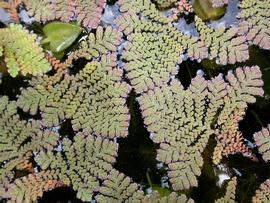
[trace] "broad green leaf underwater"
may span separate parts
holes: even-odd
[[[47,38],[46,38],[41,42],[44,44],[49,43],[50,45],[50,49],[52,52],[56,52],[58,53],[66,49],[67,48],[75,41],[82,31],[82,30],[83,29],[76,25],[68,23],[56,22],[51,22],[53,23],[48,23],[45,27],[44,25],[43,31]]]

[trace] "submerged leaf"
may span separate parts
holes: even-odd
[[[64,50],[70,46],[77,38],[82,31],[82,30],[83,29],[76,25],[67,23],[58,22],[54,22],[47,24],[43,29],[43,31],[47,37],[43,41],[43,43],[50,43],[50,47],[51,51],[56,52],[60,52]]]
[[[205,0],[195,0],[193,4],[193,7],[196,15],[198,15],[201,19],[205,21],[210,20],[215,20],[220,18],[225,14],[226,10],[226,8],[224,7],[213,7],[212,2],[213,1]]]

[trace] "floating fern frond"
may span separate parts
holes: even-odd
[[[208,55],[207,51],[203,43],[196,38],[191,36],[185,35],[172,26],[171,19],[161,14],[154,4],[149,0],[144,1],[140,0],[139,1],[121,0],[118,3],[123,14],[116,19],[116,23],[121,31],[128,35],[128,41],[126,44],[122,59],[125,61],[124,69],[127,71],[127,75],[130,80],[132,85],[136,91],[138,93],[152,89],[156,86],[160,86],[166,83],[170,78],[178,73],[177,67],[182,61],[181,55],[187,52],[190,58],[197,59],[202,59],[207,57]]]
[[[54,88],[47,89],[46,85],[36,85],[23,90],[21,95],[18,100],[18,105],[25,111],[29,111],[35,114],[38,109],[40,109],[45,122],[47,126],[56,126],[65,119],[72,119],[72,128],[77,131],[82,129],[85,132],[107,137],[123,137],[127,135],[129,120],[129,116],[126,101],[130,88],[128,84],[122,81],[121,77],[123,73],[120,69],[116,68],[116,56],[103,56],[101,62],[96,62],[94,61],[87,64],[84,69],[74,76],[66,76],[64,80],[52,86]]]
[[[87,1],[88,0],[66,1],[58,0],[54,1],[44,0],[22,0],[31,16],[33,16],[37,21],[45,23],[45,22],[56,19],[60,19],[62,21],[67,22],[71,21],[75,16],[79,23],[86,27],[93,28],[97,28],[100,21],[103,10],[106,4],[106,0],[96,0],[98,1],[93,0]]]
[[[207,82],[200,76],[193,79],[192,84],[188,90],[184,90],[181,84],[175,80],[172,81],[170,85],[165,85],[160,88],[156,88],[152,91],[150,91],[139,98],[139,103],[142,110],[142,114],[144,118],[144,122],[147,126],[148,131],[153,134],[153,141],[160,144],[160,148],[157,153],[157,160],[167,163],[169,166],[168,175],[174,190],[180,190],[189,188],[197,185],[196,177],[201,174],[200,168],[202,167],[203,161],[201,154],[207,143],[209,135],[212,133],[209,123],[205,123],[203,118],[204,112],[204,105],[206,105],[206,97],[208,92],[207,87]]]
[[[10,0],[6,1],[2,0],[0,2],[0,8],[4,8],[9,14],[11,19],[16,22],[20,21],[19,20],[19,16],[17,12],[17,6],[21,4],[22,0]]]
[[[239,20],[240,20],[239,30],[239,34],[244,34],[247,36],[247,40],[256,45],[257,45],[263,49],[265,49],[269,50],[270,48],[270,27],[269,22],[270,18],[269,17],[270,1],[268,0],[257,1],[251,0],[244,0],[242,1],[241,1],[239,6],[241,10],[239,14],[238,15]]]
[[[246,109],[248,104],[255,103],[256,99],[255,96],[263,96],[264,92],[262,88],[263,84],[262,78],[262,74],[258,66],[251,67],[247,67],[243,69],[237,68],[234,75],[231,71],[226,77],[230,85],[226,87],[227,91],[227,96],[223,99],[224,106],[217,120],[217,124],[215,132],[217,136],[218,142],[217,146],[214,151],[214,157],[218,157],[220,153],[224,156],[231,154],[238,153],[242,153],[246,155],[250,155],[251,153],[249,149],[245,145],[241,133],[238,129],[238,122],[242,120]],[[218,163],[221,159],[216,159],[214,163]]]
[[[27,122],[20,119],[19,115],[17,113],[17,107],[15,102],[9,102],[8,98],[4,96],[0,98],[0,161],[1,165],[0,172],[0,184],[1,188],[6,188],[13,176],[13,170],[16,168],[20,170],[27,170],[30,163],[29,160],[33,155],[33,152],[39,151],[45,149],[51,150],[57,143],[58,136],[54,133],[48,130],[40,130],[40,124],[36,121],[31,121]],[[0,196],[5,195],[0,192]]]
[[[227,29],[223,28],[213,29],[207,26],[199,17],[195,16],[195,23],[197,28],[200,33],[200,38],[204,41],[206,45],[209,49],[210,59],[217,59],[220,63],[224,65],[228,63],[233,64],[237,62],[243,62],[249,59],[248,45],[246,42],[246,36],[238,36],[238,28],[234,27]]]
[[[20,25],[15,24],[11,24],[8,28],[4,28],[0,29],[0,54],[3,55],[9,72],[11,76],[15,77],[20,73],[25,76],[27,74],[31,74],[35,76],[40,75],[50,70],[52,68],[46,60],[43,51],[42,53],[42,49],[36,42],[37,35],[31,34],[25,29]]]
[[[254,134],[253,136],[256,144],[258,148],[259,153],[262,154],[262,157],[267,163],[270,159],[270,124],[268,124],[268,126],[260,131],[255,133]],[[260,185],[260,187],[256,190],[255,194],[252,198],[252,202],[255,203],[268,203],[270,200],[270,179],[268,179]]]
[[[259,151],[262,155],[263,158],[266,162],[270,160],[270,123],[267,128],[264,128],[260,131],[254,134],[254,139]]]
[[[86,0],[81,0],[77,1],[76,9],[77,17],[77,21],[86,27],[97,28],[101,18],[103,10],[106,4],[106,0],[90,0],[92,1]]]
[[[267,179],[264,183],[263,182],[257,190],[256,190],[255,194],[252,199],[252,203],[268,203],[270,200],[270,179]]]
[[[160,11],[156,8],[155,4],[153,4],[151,0],[143,0],[145,1],[139,0],[135,1],[131,0],[120,0],[117,2],[120,7],[120,11],[127,14],[128,15],[132,18],[136,16],[140,13],[141,13],[143,18],[145,17],[149,18],[150,21],[153,21],[159,24],[160,23],[164,24],[164,25],[172,21],[168,18],[160,13]],[[129,24],[134,28],[138,27],[133,25],[135,25],[136,24]],[[140,26],[140,22],[138,21],[136,22],[138,23],[137,25]]]
[[[144,194],[143,191],[142,191],[138,189],[138,185],[136,183],[132,183],[131,179],[123,174],[115,170],[112,170],[109,175],[108,177],[103,183],[99,190],[100,195],[99,193],[96,197],[97,202],[104,203],[110,202],[111,203],[117,203],[121,202],[126,203],[137,203],[141,202],[142,199]]]
[[[202,76],[197,76],[193,79],[189,88],[185,91],[180,83],[174,80],[168,85],[164,85],[161,87],[157,87],[138,98],[145,124],[149,132],[153,134],[153,142],[160,144],[160,148],[157,154],[157,160],[168,164],[169,169],[168,175],[174,190],[180,190],[189,188],[197,185],[196,177],[200,175],[203,162],[201,154],[205,148],[210,135],[216,132],[230,132],[230,136],[224,137],[224,133],[217,134],[218,145],[222,146],[222,156],[238,152],[247,152],[247,148],[243,145],[243,138],[234,137],[238,133],[237,129],[239,118],[235,119],[229,116],[240,113],[244,115],[244,110],[248,103],[253,103],[255,100],[254,95],[262,96],[263,93],[262,86],[261,74],[258,67],[245,67],[244,69],[238,68],[235,75],[230,72],[227,77],[229,84],[223,80],[221,75],[215,78],[210,81],[206,81]],[[216,116],[218,116],[217,123],[216,123]],[[213,121],[215,125],[213,129]]]
[[[19,202],[30,203],[35,202],[42,196],[44,192],[54,189],[58,187],[61,187],[65,185],[65,183],[59,179],[58,175],[59,171],[43,171],[38,173],[32,174],[30,174],[21,178],[16,179],[13,183],[9,185],[5,194],[4,197],[10,201],[8,202]]]
[[[153,195],[147,196],[143,199],[142,203],[194,203],[194,201],[193,200],[189,198],[185,195],[184,194],[178,195],[174,192],[172,192],[169,196],[161,197],[160,196],[157,192],[155,192],[152,194]]]
[[[174,5],[178,0],[154,0],[154,1],[157,5],[158,7],[164,9],[164,8],[168,8]]]
[[[93,57],[99,57],[103,55],[104,54],[116,53],[117,49],[121,42],[122,33],[115,29],[109,26],[105,29],[104,29],[100,26],[96,29],[96,34],[90,33],[86,41],[82,41],[80,45],[79,49],[73,52],[68,56],[68,60],[70,61],[75,60],[79,58],[85,58],[90,60]]]
[[[46,23],[44,22],[50,21],[55,19],[56,7],[55,7],[47,0],[22,0],[25,5],[28,12],[30,16],[34,16],[35,20],[39,22]],[[70,15],[70,12],[66,11],[65,15],[63,16],[67,16]],[[57,2],[59,1],[54,1]]]
[[[60,170],[59,174],[60,180],[64,180],[67,176],[73,189],[77,191],[77,197],[83,201],[91,201],[94,191],[98,191],[100,185],[99,183],[107,178],[109,174],[112,170],[112,164],[116,161],[115,157],[117,156],[118,145],[112,141],[110,141],[107,139],[98,138],[94,138],[94,136],[86,136],[79,132],[74,138],[74,143],[67,139],[64,140],[62,144],[63,152],[41,152],[35,159],[38,164],[45,170]]]

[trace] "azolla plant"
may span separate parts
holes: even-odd
[[[211,151],[209,156],[212,168],[219,166],[231,155],[240,155],[244,159],[255,162],[262,158],[266,165],[270,158],[270,129],[269,125],[258,132],[249,141],[253,140],[257,148],[248,144],[239,128],[239,123],[245,116],[248,105],[256,102],[257,97],[266,100],[262,70],[257,64],[246,64],[250,57],[251,46],[255,46],[266,51],[270,49],[270,25],[269,18],[270,0],[245,0],[237,1],[223,0],[199,1],[177,0],[120,0],[116,1],[94,0],[63,1],[59,0],[10,0],[0,2],[3,12],[11,19],[0,28],[0,65],[3,72],[1,77],[14,81],[24,78],[24,83],[14,95],[6,95],[4,90],[0,92],[0,200],[7,202],[27,203],[41,201],[45,192],[52,191],[58,188],[71,188],[79,201],[107,203],[144,202],[192,203],[199,198],[193,198],[193,191],[200,187],[200,179],[205,162],[205,151]],[[144,126],[156,148],[156,162],[162,163],[168,183],[164,185],[170,192],[165,195],[153,190],[145,190],[145,183],[135,181],[117,167],[119,142],[131,136],[129,132],[131,107],[127,105],[130,95],[134,95]],[[220,73],[213,76],[206,75],[200,70],[191,80],[189,86],[182,84],[180,65],[192,60],[199,62],[211,61],[221,68]],[[226,11],[233,3],[238,12],[234,19],[237,23],[227,26],[214,26],[203,17],[207,12],[198,12],[198,2],[203,9],[211,8],[211,15],[221,9],[226,16]],[[241,180],[241,173],[234,172],[227,184],[226,191],[215,197],[219,203],[243,202],[237,191],[237,182]],[[254,192],[248,201],[256,203],[270,203],[270,176]],[[71,123],[67,133],[63,136],[62,130],[66,123]],[[35,26],[44,27],[46,37]],[[211,138],[215,142],[213,147],[210,143]],[[179,26],[181,21],[185,26]]]

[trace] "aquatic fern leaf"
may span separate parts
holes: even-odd
[[[6,192],[4,197],[10,201],[7,202],[17,202],[30,203],[35,202],[40,198],[41,198],[44,192],[60,187],[64,186],[65,184],[63,181],[59,180],[59,179],[58,175],[59,171],[43,171],[34,174],[30,174],[21,178],[17,178],[12,184],[10,184]]]
[[[137,93],[143,92],[153,88],[164,84],[169,80],[171,76],[175,76],[178,72],[177,65],[182,62],[182,54],[187,53],[191,59],[202,59],[208,57],[208,53],[206,48],[203,43],[196,38],[184,34],[176,29],[172,24],[172,19],[163,15],[150,0],[141,1],[121,0],[118,4],[122,13],[116,20],[119,30],[123,32],[128,36],[128,40],[125,44],[123,56],[122,58],[125,63],[124,68],[131,83]]]
[[[12,20],[17,23],[19,22],[19,16],[17,12],[17,6],[21,4],[22,0],[10,0],[4,1],[6,0],[0,0],[0,8],[4,8],[7,12]]]
[[[216,59],[220,63],[224,65],[229,64],[234,64],[237,62],[243,62],[249,59],[248,45],[245,36],[238,36],[238,27],[233,27],[228,29],[222,28],[214,29],[207,26],[199,17],[195,16],[195,23],[200,35],[201,40],[204,41],[209,50],[210,59]]]
[[[47,0],[22,0],[25,5],[29,15],[34,17],[36,21],[44,23],[48,21],[51,21],[55,19],[56,7],[52,7],[54,6]],[[69,15],[71,13],[67,12],[66,12],[65,16]],[[71,15],[73,15],[72,13]]]
[[[270,179],[267,179],[264,183],[263,182],[257,190],[256,190],[255,194],[252,199],[252,203],[268,203],[270,200]]]
[[[262,154],[263,158],[266,162],[270,160],[270,123],[267,128],[263,128],[261,131],[255,133],[254,135],[254,139],[257,146],[260,154]]]
[[[138,98],[145,124],[148,130],[151,134],[154,142],[160,144],[157,154],[157,160],[166,163],[169,169],[168,174],[171,183],[174,190],[179,190],[186,189],[198,185],[196,177],[201,174],[201,168],[203,164],[203,159],[201,155],[207,144],[210,134],[217,134],[218,144],[222,146],[221,156],[229,153],[246,152],[247,148],[243,145],[243,138],[237,139],[234,135],[238,132],[236,127],[239,120],[229,116],[241,112],[243,116],[246,105],[255,101],[254,95],[262,96],[263,92],[262,87],[261,74],[258,67],[246,67],[242,70],[241,68],[236,69],[236,74],[230,73],[227,75],[228,83],[224,81],[221,75],[215,78],[210,81],[206,81],[203,77],[199,75],[192,79],[190,87],[185,91],[181,84],[174,79],[169,84],[154,88]],[[218,136],[219,134],[225,136],[223,132],[227,132],[231,135],[227,137]],[[238,102],[236,105],[231,101]]]
[[[258,1],[250,0],[244,0],[242,1],[241,1],[239,6],[241,10],[240,9],[240,13],[237,15],[240,21],[239,30],[239,34],[243,35],[244,33],[247,37],[247,40],[260,47],[264,49],[270,50],[270,27],[269,22],[270,18],[269,13],[270,5],[270,1],[268,0],[256,0]]]
[[[106,0],[89,0],[91,1],[84,0],[80,0],[74,1],[70,0],[66,1],[58,0],[53,1],[45,0],[22,0],[26,7],[30,15],[34,17],[36,21],[46,23],[44,22],[50,21],[56,19],[66,22],[72,21],[75,18],[81,24],[85,27],[93,28],[97,28],[100,21],[103,10],[106,4]]]
[[[76,11],[77,17],[77,21],[86,27],[97,28],[101,18],[103,10],[106,4],[106,0],[90,0],[92,1],[86,0],[79,0],[78,2],[77,0]]]
[[[73,142],[65,138],[62,144],[63,152],[54,152],[52,151],[42,152],[36,156],[35,161],[41,166],[43,170],[59,170],[59,176],[61,181],[67,177],[73,189],[77,191],[77,197],[83,201],[90,201],[92,198],[94,192],[97,191],[100,185],[100,181],[106,180],[109,174],[113,170],[112,164],[115,163],[118,149],[118,144],[114,142],[107,139],[97,138],[91,135],[90,136],[86,136],[79,132],[74,138]]]
[[[132,183],[131,179],[123,174],[115,170],[112,170],[105,181],[103,183],[98,192],[101,193],[96,196],[96,197],[97,202],[104,203],[110,202],[111,203],[117,203],[121,202],[126,203],[140,203],[142,199],[144,194],[143,191],[142,191],[138,189],[138,185],[136,183]]]
[[[17,107],[15,102],[10,102],[6,96],[0,97],[0,162],[1,166],[0,171],[0,196],[5,196],[5,190],[12,181],[13,173],[13,169],[24,170],[32,170],[32,164],[30,160],[33,156],[33,152],[39,151],[45,149],[51,150],[57,143],[58,136],[55,133],[48,130],[41,130],[41,124],[37,121],[28,121],[21,120],[17,112]]]
[[[203,118],[204,114],[204,105],[206,105],[206,96],[208,92],[207,87],[207,82],[200,75],[193,79],[192,84],[188,90],[184,90],[180,83],[174,80],[169,85],[165,85],[160,88],[156,88],[152,91],[150,91],[139,98],[139,103],[142,110],[142,114],[144,118],[144,122],[147,126],[148,131],[153,134],[153,142],[161,144],[157,154],[157,160],[167,163],[169,166],[168,175],[174,190],[180,190],[189,188],[197,185],[196,177],[201,174],[200,168],[202,167],[203,161],[201,154],[207,143],[209,136],[212,132],[210,128],[210,124],[205,122]]]
[[[69,61],[75,60],[79,58],[85,58],[89,60],[93,57],[99,57],[103,55],[104,54],[116,53],[117,49],[121,42],[122,33],[117,30],[112,28],[111,26],[106,27],[106,29],[103,29],[103,27],[99,26],[96,31],[96,34],[90,33],[86,40],[85,40],[81,42],[78,50],[76,50],[69,55],[68,58]]]
[[[37,37],[35,34],[30,34],[29,31],[23,28],[22,25],[12,24],[7,28],[0,29],[0,55],[3,55],[5,61],[7,65],[8,71],[12,77],[16,77],[20,73],[23,75],[31,74],[35,76],[44,74],[51,69],[50,65],[47,61],[41,47],[36,43]]]
[[[259,153],[262,154],[262,157],[267,163],[270,159],[270,123],[267,127],[262,129],[261,131],[254,133],[253,137],[258,148]],[[252,202],[255,203],[268,203],[270,200],[270,179],[268,179],[260,185],[260,187],[256,190],[255,194],[252,198]]]
[[[194,201],[193,200],[189,198],[185,195],[184,194],[178,195],[174,192],[170,193],[170,195],[162,197],[156,192],[155,192],[149,196],[145,196],[145,197],[142,202],[143,203],[194,203]]]
[[[226,87],[228,93],[224,100],[223,109],[220,113],[217,119],[217,123],[215,131],[218,141],[218,143],[214,151],[214,163],[218,164],[221,158],[221,155],[226,156],[230,154],[238,153],[242,153],[245,155],[250,156],[251,152],[244,143],[243,137],[241,133],[238,129],[238,122],[242,120],[248,103],[249,104],[255,103],[256,99],[255,96],[263,96],[264,92],[262,88],[263,84],[262,78],[262,74],[258,66],[251,67],[247,67],[243,69],[237,68],[234,75],[231,71],[226,77],[230,85]]]
[[[154,1],[157,5],[158,7],[164,9],[164,8],[168,8],[174,5],[178,0],[154,0]]]
[[[116,56],[103,56],[100,62],[93,61],[87,64],[79,73],[74,76],[66,75],[64,79],[58,83],[52,85],[52,88],[47,88],[46,84],[33,86],[23,90],[18,100],[18,105],[25,111],[29,111],[33,114],[40,110],[45,123],[48,126],[57,126],[65,119],[71,119],[73,129],[76,131],[82,130],[87,133],[93,133],[100,136],[113,138],[116,137],[123,137],[127,135],[128,127],[130,118],[126,104],[126,99],[130,90],[129,84],[122,82],[122,77],[123,71],[115,67],[116,65]]]

